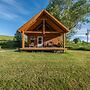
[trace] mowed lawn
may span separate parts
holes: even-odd
[[[65,53],[64,54],[60,53],[55,53],[37,52],[24,52],[6,51],[0,51],[0,90],[90,90],[90,51],[68,51]]]

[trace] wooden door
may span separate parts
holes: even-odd
[[[37,47],[43,47],[43,36],[38,36],[37,39]]]

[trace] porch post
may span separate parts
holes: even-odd
[[[45,19],[43,19],[43,45],[44,47],[44,43],[45,31]]]
[[[65,36],[66,36],[64,32],[63,37],[63,46],[65,52]]]
[[[22,48],[24,48],[24,31],[22,31]]]

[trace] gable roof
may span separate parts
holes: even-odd
[[[43,15],[44,12],[49,18],[50,18],[59,26],[67,33],[69,30],[59,21],[47,11],[45,10],[43,10],[37,14],[27,22],[22,26],[18,29],[19,32],[26,31],[32,26],[41,15]]]

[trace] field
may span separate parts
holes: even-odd
[[[6,50],[7,51],[1,50],[0,53],[0,90],[90,90],[90,51],[69,51],[69,50],[65,53],[64,54],[58,53],[54,53],[36,52],[15,52],[14,50],[10,51]]]
[[[0,41],[4,41],[5,39],[5,41],[8,40],[13,40],[13,36],[8,36],[0,35]]]
[[[86,51],[90,51],[90,43],[82,42],[80,42],[76,44],[73,42],[68,42],[66,46],[68,49],[75,50],[81,50]]]

